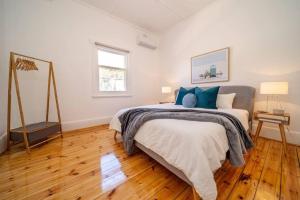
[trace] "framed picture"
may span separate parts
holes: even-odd
[[[193,84],[204,83],[215,82],[228,81],[229,79],[229,47],[222,49],[210,52],[200,55],[191,58],[191,83]]]

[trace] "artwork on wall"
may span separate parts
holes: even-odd
[[[225,48],[223,49],[217,50],[193,57],[191,59],[191,80],[192,84],[205,83],[213,82],[228,81],[229,79],[229,48]]]

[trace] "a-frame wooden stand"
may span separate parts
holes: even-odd
[[[56,84],[52,62],[16,53],[12,52],[10,54],[9,72],[8,89],[8,96],[7,119],[7,149],[9,150],[11,145],[11,141],[16,142],[24,142],[27,151],[29,154],[31,148],[41,144],[58,137],[63,137],[62,132],[60,111],[59,106],[57,93]],[[49,67],[48,83],[47,94],[47,100],[45,121],[37,123],[31,124],[26,125],[23,111],[21,99],[18,79],[17,74],[17,70],[24,70],[26,71],[33,70],[30,65],[33,63],[35,67],[34,61],[38,61],[48,63]],[[11,103],[12,97],[11,93],[12,87],[12,80],[14,79],[16,93],[21,123],[21,127],[11,130]],[[50,91],[51,87],[51,83],[53,83],[58,122],[49,122]],[[16,57],[20,57],[25,64],[20,67],[16,62]],[[28,67],[25,66],[29,63]]]

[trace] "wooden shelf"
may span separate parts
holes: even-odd
[[[290,123],[290,115],[289,113],[285,113],[282,115],[275,114],[267,112],[264,113],[260,112],[254,112],[254,118],[255,120],[259,120],[274,123],[272,122],[279,123],[283,123],[285,125],[289,125]]]
[[[262,112],[256,111],[255,114],[258,115],[262,115],[260,114],[264,115],[277,116],[290,117],[290,114],[288,113],[280,114],[276,114],[269,112]]]
[[[24,126],[26,127],[26,131],[29,144],[34,144],[38,142],[42,141],[48,138],[48,136],[54,135],[56,133],[60,132],[61,128],[61,126],[59,122],[37,122],[39,123],[35,123]],[[23,142],[24,140],[23,134],[24,130],[23,127],[19,127],[19,128],[12,129],[10,132],[10,139],[14,142]]]

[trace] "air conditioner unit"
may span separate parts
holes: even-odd
[[[139,34],[137,37],[137,45],[147,48],[154,50],[157,48],[157,41],[154,39],[150,37],[146,34],[142,33],[144,34]]]

